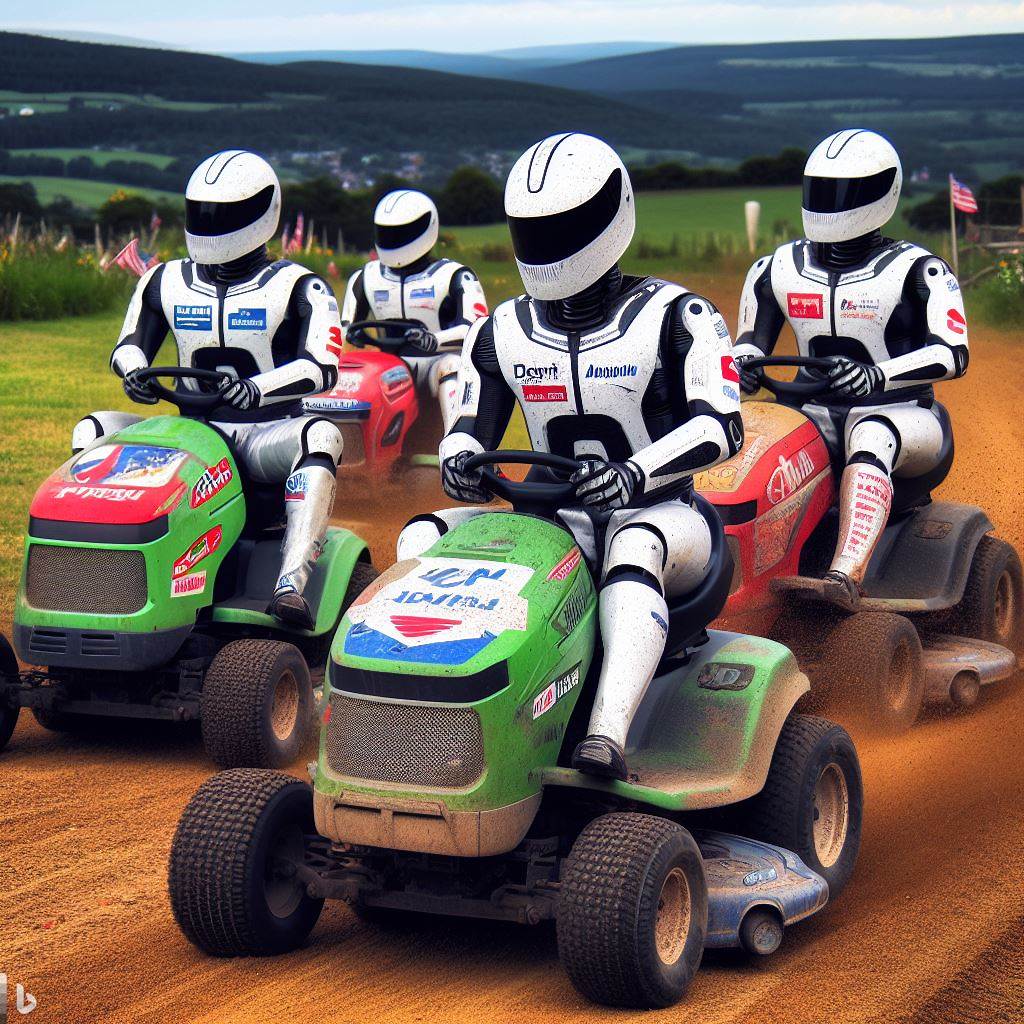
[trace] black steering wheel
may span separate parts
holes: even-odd
[[[466,460],[465,469],[469,471],[480,470],[487,487],[494,495],[511,503],[513,511],[528,514],[544,514],[570,503],[575,496],[576,486],[568,480],[560,481],[525,480],[521,482],[513,481],[494,470],[502,464],[511,464],[541,467],[570,475],[576,472],[580,465],[577,460],[549,453],[526,450],[503,450],[478,453]]]
[[[830,357],[778,356],[754,358],[744,363],[743,369],[754,372],[760,385],[777,397],[795,397],[806,398],[822,395],[830,391],[832,385],[824,375],[834,366],[835,358]],[[800,381],[781,381],[768,376],[763,370],[767,367],[794,367],[808,370],[822,374],[822,378]]]
[[[149,390],[158,398],[173,404],[184,414],[199,416],[210,412],[221,404],[224,393],[235,379],[232,375],[223,371],[172,366],[143,368],[136,372],[136,381],[148,384]],[[169,388],[160,382],[160,377],[178,380],[191,380],[210,389],[199,392]]]
[[[424,325],[418,321],[403,319],[393,320],[369,320],[355,321],[347,325],[344,330],[346,341],[356,348],[364,348],[368,346],[374,346],[385,352],[396,353],[408,345],[405,339],[405,331],[415,328],[420,329]],[[379,336],[367,336],[367,330],[378,330]],[[401,332],[399,334],[389,333],[395,331]]]

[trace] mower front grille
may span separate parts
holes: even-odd
[[[332,771],[344,776],[387,783],[417,785],[432,788],[463,788],[478,780],[484,771],[483,742],[479,715],[469,708],[397,704],[358,699],[335,693],[331,697],[331,711],[326,740],[327,762]]]
[[[135,613],[145,606],[147,599],[147,577],[144,554],[138,550],[103,549],[34,544],[30,546],[26,571],[26,597],[28,604],[37,609],[79,613],[122,615]]]

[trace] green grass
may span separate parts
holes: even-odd
[[[115,104],[141,106],[180,111],[203,112],[221,108],[276,109],[280,104],[273,102],[238,103],[167,100],[151,94],[139,95],[121,93],[91,92],[70,93],[66,92],[26,93],[0,90],[0,105],[18,108],[29,105],[37,113],[65,112],[68,108],[68,101],[73,97],[81,98],[87,107],[95,108]],[[282,99],[291,98],[286,94],[280,94]]]
[[[16,176],[0,175],[0,183],[8,183],[28,181],[35,187],[39,201],[45,205],[51,202],[58,196],[64,195],[76,205],[85,208],[96,208],[103,204],[118,189],[145,196],[151,199],[159,199],[182,204],[182,198],[179,193],[129,186],[121,186],[112,183],[84,179],[44,176]]]
[[[11,150],[13,156],[32,156],[54,158],[66,161],[80,157],[88,157],[98,166],[104,166],[112,160],[129,161],[148,164],[161,169],[166,168],[175,158],[171,156],[127,150],[98,150],[86,148],[34,148]]]

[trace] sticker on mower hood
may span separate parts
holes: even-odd
[[[94,486],[119,486],[150,489],[163,487],[173,480],[177,471],[187,457],[186,453],[177,449],[144,445],[120,445],[103,445],[87,450],[71,466],[71,476],[76,483]]]
[[[200,537],[173,563],[172,578],[176,580],[190,572],[197,564],[217,550],[220,546],[222,538],[222,528],[219,524]]]
[[[367,603],[354,605],[347,611],[352,625],[345,639],[345,653],[366,657],[451,665],[464,663],[507,630],[526,630],[529,603],[520,594],[535,573],[533,569],[520,565],[481,560],[423,557],[405,574],[387,583]]]

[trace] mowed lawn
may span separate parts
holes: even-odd
[[[128,150],[97,150],[89,148],[29,148],[11,150],[13,156],[33,156],[54,158],[66,161],[81,157],[88,157],[98,166],[104,166],[113,160],[128,161],[147,164],[162,169],[166,167],[174,160],[172,156]]]
[[[158,199],[183,204],[182,196],[178,193],[134,186],[123,186],[109,182],[52,176],[20,176],[0,175],[0,183],[13,183],[27,181],[35,187],[39,201],[43,204],[48,204],[61,195],[65,196],[77,206],[85,208],[97,208],[109,199],[112,194],[119,190],[142,195],[150,199]]]

